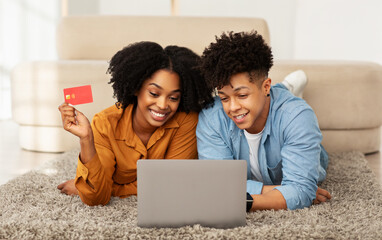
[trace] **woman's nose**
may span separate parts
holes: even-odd
[[[167,99],[163,97],[164,98],[159,98],[157,102],[157,106],[161,109],[167,109],[168,107],[168,103]]]

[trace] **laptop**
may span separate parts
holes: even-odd
[[[138,210],[137,225],[140,227],[169,227],[174,228],[188,225],[199,224],[206,227],[223,228],[232,228],[246,225],[246,188],[247,164],[245,160],[165,160],[143,159],[137,161],[137,176],[138,184],[137,188],[138,204]]]

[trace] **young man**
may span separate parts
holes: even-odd
[[[273,57],[270,49],[265,43],[261,35],[256,32],[246,33],[232,33],[224,33],[204,51],[202,58],[201,69],[209,86],[217,89],[218,96],[215,100],[214,106],[203,110],[199,115],[199,120],[197,128],[197,143],[199,159],[246,159],[248,168],[247,175],[247,196],[248,200],[247,211],[251,211],[263,209],[298,209],[310,206],[313,202],[317,203],[324,202],[331,198],[330,194],[325,190],[317,187],[317,184],[325,179],[328,160],[328,155],[321,145],[322,137],[315,114],[311,108],[304,100],[293,95],[289,90],[300,96],[306,82],[298,78],[306,75],[301,71],[296,72],[286,78],[283,84],[272,86],[268,73],[273,64]]]

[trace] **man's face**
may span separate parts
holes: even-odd
[[[232,76],[229,84],[218,90],[218,94],[221,100],[225,112],[235,123],[240,129],[244,129],[251,133],[259,133],[264,128],[269,111],[270,99],[267,95],[270,91],[271,81],[269,78],[264,81],[260,87],[256,83],[250,82],[249,73],[239,73]]]

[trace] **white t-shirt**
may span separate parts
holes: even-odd
[[[247,140],[249,147],[249,151],[250,151],[249,155],[250,161],[251,172],[254,178],[253,180],[260,181],[258,182],[263,182],[262,176],[260,171],[258,159],[258,151],[261,139],[263,132],[264,128],[260,133],[254,134],[248,133],[245,129],[244,132],[245,136]]]

